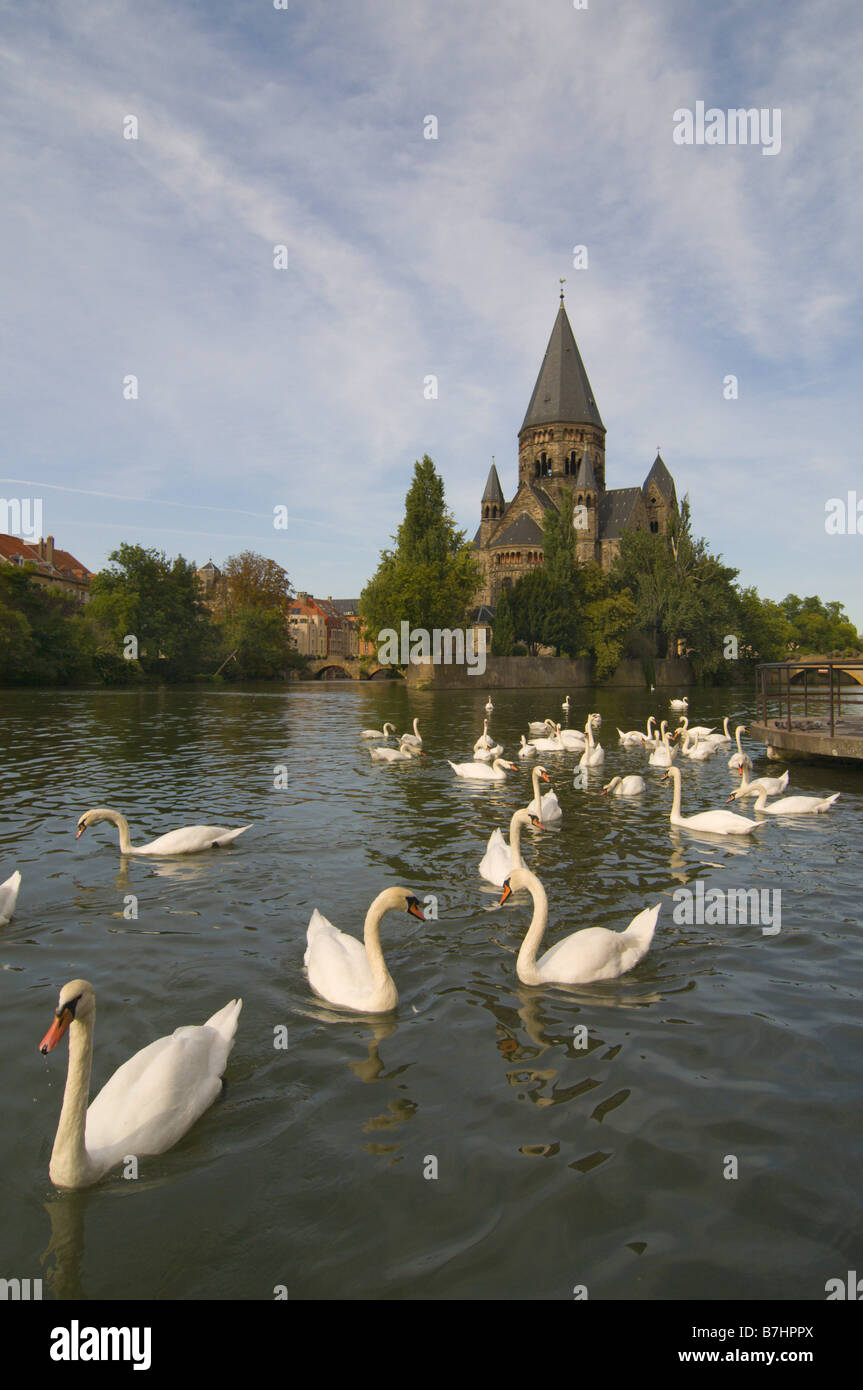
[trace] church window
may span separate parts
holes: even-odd
[[[659,530],[659,522],[655,520],[650,522],[650,532],[656,534]]]
[[[487,504],[484,510],[484,519],[488,520],[489,516],[489,508]]]

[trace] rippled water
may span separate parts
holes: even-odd
[[[44,1277],[54,1295],[96,1298],[270,1298],[279,1284],[293,1297],[569,1298],[579,1284],[594,1298],[823,1298],[825,1280],[863,1266],[860,1105],[863,1083],[860,879],[863,770],[793,764],[791,792],[843,792],[830,814],[771,823],[750,846],[670,830],[670,793],[641,753],[618,750],[615,726],[638,727],[668,699],[639,691],[573,692],[573,725],[592,707],[604,713],[605,769],[574,789],[575,754],[544,755],[565,815],[559,831],[525,836],[524,855],[550,894],[548,944],[584,924],[621,928],[647,903],[664,903],[651,953],[623,979],[574,989],[522,987],[513,968],[531,905],[522,892],[503,908],[476,871],[490,832],[528,799],[528,769],[491,788],[458,782],[444,759],[466,760],[481,728],[486,692],[410,693],[398,682],[219,692],[0,692],[1,881],[17,866],[24,876],[16,917],[0,933],[3,998],[2,1105],[3,1277]],[[93,1093],[129,1054],[181,1024],[201,1022],[235,994],[245,1001],[224,1095],[173,1152],[143,1161],[137,1182],[114,1173],[86,1193],[56,1194],[46,1174],[65,1081],[66,1043],[46,1059],[37,1052],[63,983],[79,975],[93,981],[98,1001]],[[369,900],[393,883],[439,898],[438,921],[393,914],[384,921],[384,948],[401,996],[397,1014],[373,1022],[337,1013],[310,993],[301,967],[312,907],[358,936]],[[255,824],[234,847],[184,860],[123,859],[107,823],[73,839],[78,814],[96,804],[124,810],[140,842],[182,823]],[[671,893],[700,878],[707,887],[782,888],[782,931],[769,937],[756,926],[675,925]],[[371,765],[357,734],[390,718],[401,731],[418,714],[428,757],[406,766]],[[565,692],[507,691],[494,695],[493,731],[512,753],[528,719],[555,713]],[[723,805],[733,783],[725,755],[684,769],[684,813]],[[695,692],[696,722],[755,714],[750,691]],[[649,791],[635,802],[603,798],[600,787],[616,772],[644,771]],[[273,1047],[277,1026],[288,1026],[289,1049]],[[589,1028],[589,1048],[573,1045],[577,1025]],[[138,920],[123,917],[128,895],[138,898]],[[723,1177],[733,1154],[740,1176]]]

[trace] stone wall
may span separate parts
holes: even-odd
[[[404,672],[408,684],[416,688],[433,688],[440,689],[471,688],[486,690],[514,688],[571,687],[587,687],[594,684],[592,659],[513,657],[498,657],[486,656],[486,671],[481,675],[469,675],[466,666],[421,664],[408,667]],[[686,659],[667,659],[654,661],[656,687],[685,688],[693,683],[693,673]],[[610,680],[604,683],[611,686],[645,688],[646,683],[642,664],[635,659],[621,662]]]

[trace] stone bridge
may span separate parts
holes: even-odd
[[[319,680],[362,680],[402,678],[402,672],[393,666],[380,664],[376,659],[362,661],[357,657],[332,656],[309,661],[307,669],[309,678]]]

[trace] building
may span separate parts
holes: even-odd
[[[347,655],[351,657],[375,656],[377,652],[377,647],[374,643],[362,637],[359,613],[359,599],[349,599],[345,600],[330,600],[339,613],[348,630],[347,637]]]
[[[33,543],[28,542],[19,537],[0,533],[0,564],[8,564],[30,569],[33,582],[56,591],[82,604],[88,602],[90,583],[92,576],[90,571],[70,553],[55,547],[54,538],[50,536]]]
[[[560,305],[535,386],[518,437],[518,487],[513,499],[507,503],[493,462],[481,501],[481,521],[473,542],[483,579],[475,598],[474,624],[488,626],[500,592],[543,562],[544,530],[547,515],[568,505],[574,508],[577,560],[609,568],[625,531],[634,529],[664,532],[678,505],[674,481],[659,452],[641,487],[606,488],[606,432],[572,330],[561,293]]]

